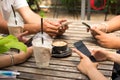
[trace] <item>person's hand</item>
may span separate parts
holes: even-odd
[[[112,53],[108,51],[101,49],[103,50],[98,49],[100,50],[94,50],[94,48],[91,52],[94,57],[97,61],[104,61],[108,60],[109,53],[110,54]]]
[[[32,46],[27,48],[27,52],[21,51],[20,50],[19,54],[15,54],[14,57],[16,57],[15,60],[16,58],[15,63],[16,64],[17,64],[21,63],[25,61],[30,57],[32,56],[33,52],[33,47]]]
[[[87,75],[89,71],[93,69],[93,68],[96,69],[97,69],[97,65],[99,65],[97,63],[93,63],[89,58],[82,53],[76,49],[74,49],[72,50],[80,56],[80,62],[77,67],[81,72]]]
[[[17,35],[18,40],[24,43],[29,40],[27,39],[29,38],[24,37],[28,34],[28,31],[26,31],[22,33]]]
[[[48,33],[51,37],[55,36],[54,37],[58,35],[62,35],[68,27],[67,26],[61,29],[60,30],[60,26],[62,26],[62,24],[61,23],[67,20],[62,20],[54,22],[46,20],[44,20],[44,29],[43,27],[44,32]]]
[[[113,35],[109,34],[107,34],[97,29],[92,29],[92,32],[93,30],[96,34],[94,37],[101,46],[107,48],[113,48],[118,49],[119,47],[118,43],[120,42],[120,40],[119,42],[120,38],[117,37]]]
[[[57,35],[58,36],[64,35],[62,34],[66,32],[65,31],[68,29],[68,25],[63,25],[65,26],[61,26],[59,27],[59,31]],[[60,25],[61,24],[67,21],[65,20],[59,20]]]
[[[90,31],[93,37],[98,34],[95,33],[97,32],[95,32],[91,29],[97,29],[103,32],[106,32],[106,26],[103,24],[95,24],[90,27],[92,28],[87,28],[87,32],[89,32]]]

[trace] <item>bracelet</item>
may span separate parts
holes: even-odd
[[[14,63],[14,58],[13,54],[9,54],[9,55],[11,59],[11,64],[13,67]]]
[[[106,34],[108,31],[108,27],[109,25],[108,24],[104,22],[105,23],[101,23],[103,26],[104,24],[105,30]]]

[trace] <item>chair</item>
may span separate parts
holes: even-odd
[[[90,13],[92,8],[94,12],[95,11],[102,11],[103,10],[105,14],[104,22],[105,21],[107,20],[108,13],[109,3],[110,3],[109,0],[103,0],[103,4],[101,6],[97,7],[95,5],[95,1],[93,0],[88,0],[88,4],[87,15],[87,19],[90,20]],[[107,3],[107,7],[106,5]]]

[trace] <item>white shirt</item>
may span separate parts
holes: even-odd
[[[20,8],[23,7],[28,6],[28,4],[26,0],[0,0],[0,5],[2,9],[2,12],[4,19],[8,21],[9,18],[12,12],[12,8],[11,6],[12,4],[15,10]]]

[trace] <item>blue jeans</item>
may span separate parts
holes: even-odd
[[[114,65],[112,75],[112,80],[120,80],[120,64],[114,63]],[[120,50],[118,50],[117,53],[120,54]]]

